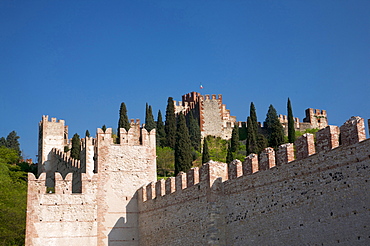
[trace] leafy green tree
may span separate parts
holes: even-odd
[[[176,136],[176,118],[175,113],[174,102],[172,97],[169,97],[168,100],[166,111],[165,127],[166,139],[166,146],[173,148],[175,148]]]
[[[271,105],[270,104],[269,109],[267,115],[266,114],[265,126],[267,130],[269,146],[275,148],[275,149],[280,145],[284,143],[284,130],[282,125],[278,117],[276,109]]]
[[[158,176],[162,177],[173,176],[174,174],[174,150],[168,147],[161,147],[157,146],[156,148],[157,152],[157,172]]]
[[[234,160],[233,153],[234,152],[236,151],[232,151],[232,144],[230,140],[228,143],[227,155],[226,158],[226,163],[229,163],[233,161]]]
[[[209,161],[210,161],[209,149],[208,148],[207,138],[204,138],[203,143],[202,159],[202,164],[207,163]]]
[[[0,245],[24,245],[25,235],[26,216],[27,184],[26,179],[27,173],[22,170],[21,166],[13,164],[18,161],[19,155],[18,151],[2,146],[0,148]]]
[[[88,130],[86,130],[85,135],[85,137],[90,137],[90,134]]]
[[[192,166],[192,155],[191,144],[189,135],[188,130],[186,125],[186,121],[184,116],[181,112],[178,116],[178,120],[177,127],[175,143],[175,175],[176,175],[181,171],[187,172]]]
[[[248,116],[247,121],[247,127],[246,125],[247,130],[246,147],[246,154],[248,155],[252,153],[258,153],[257,138],[257,137],[254,130],[252,120],[250,116]]]
[[[127,132],[130,128],[131,127],[128,118],[126,106],[124,102],[122,102],[120,106],[119,115],[118,127],[117,131],[118,139],[117,143],[119,144],[120,142],[120,133],[119,129],[122,128],[126,129]],[[105,130],[104,131],[105,133]]]
[[[71,155],[72,158],[80,160],[78,159],[80,159],[81,145],[80,138],[78,134],[76,132],[72,138],[72,142]]]
[[[239,146],[239,127],[236,125],[235,125],[232,131],[232,136],[230,140],[230,151],[232,152],[236,152],[238,150]]]
[[[150,105],[146,104],[146,111],[145,124],[145,128],[149,133],[152,129],[156,128],[156,123],[155,123],[152,111],[152,107]]]
[[[156,125],[156,142],[157,146],[163,147],[165,146],[166,136],[164,125],[161,112],[159,109],[158,113]]]
[[[197,121],[194,117],[192,112],[190,111],[191,112],[187,115],[188,117],[188,126],[191,143],[191,144],[195,151],[199,151],[200,150],[201,140],[201,134],[199,125]]]
[[[17,151],[19,157],[21,156],[20,145],[18,141],[19,137],[20,138],[15,131],[13,131],[9,133],[6,139],[6,147],[13,149]]]
[[[294,120],[292,108],[290,99],[288,98],[287,106],[288,118],[288,142],[293,144],[296,138],[295,133]]]

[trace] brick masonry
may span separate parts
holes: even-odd
[[[72,160],[57,148],[50,148],[49,165],[56,170],[51,179],[54,183],[55,193],[46,193],[46,172],[36,178],[29,173],[26,240],[27,245],[215,245],[370,245],[369,214],[370,194],[370,140],[364,140],[363,118],[353,117],[340,128],[329,126],[318,133],[315,146],[312,135],[308,134],[295,141],[296,159],[294,159],[294,144],[285,144],[277,149],[267,148],[260,155],[250,154],[243,163],[236,160],[229,164],[211,161],[199,167],[165,180],[156,181],[155,158],[155,132],[147,132],[139,127],[138,121],[133,122],[129,133],[121,128],[121,144],[113,144],[110,128],[105,132],[98,128],[96,139],[83,139],[85,148],[80,162]],[[79,191],[73,189],[74,173],[80,174]],[[338,142],[339,128],[341,138]]]

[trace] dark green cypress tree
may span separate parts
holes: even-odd
[[[152,112],[152,107],[150,105],[146,104],[146,112],[145,125],[145,129],[149,132],[156,127],[156,126]]]
[[[76,132],[72,138],[72,142],[71,155],[72,158],[80,160],[78,159],[80,159],[81,145],[80,138],[78,134]]]
[[[159,109],[158,113],[156,125],[156,140],[157,146],[164,147],[165,145],[166,137],[165,128],[164,130],[164,125],[161,112]]]
[[[181,112],[178,116],[178,120],[176,133],[175,144],[175,175],[177,175],[180,171],[187,172],[192,166],[192,153],[190,139],[184,115]]]
[[[106,129],[107,129],[105,123],[101,128],[104,133],[105,133]]]
[[[128,119],[126,106],[124,102],[122,102],[120,106],[119,115],[118,127],[117,132],[118,139],[117,142],[119,145],[120,141],[120,128],[125,128],[127,132],[129,130],[131,126],[129,121]],[[104,131],[105,133],[105,130]]]
[[[192,147],[194,148],[194,150],[198,151],[200,150],[201,140],[201,134],[199,125],[197,121],[193,116],[192,112],[190,111],[191,112],[187,115],[188,117],[188,126],[191,143]]]
[[[9,133],[6,139],[6,147],[12,149],[16,150],[18,154],[19,158],[21,156],[20,145],[18,139],[20,138],[15,131],[13,131]]]
[[[169,97],[168,100],[166,111],[165,127],[166,139],[166,146],[170,147],[174,149],[175,148],[176,136],[176,118],[175,113],[174,102],[172,97]]]
[[[296,138],[295,133],[294,120],[292,108],[290,99],[288,98],[287,106],[288,122],[288,142],[293,144]]]
[[[252,128],[254,132],[255,136],[257,136],[258,132],[258,122],[257,118],[256,109],[253,102],[251,102],[250,107],[250,116],[251,120]]]
[[[210,157],[208,147],[207,139],[205,138],[204,137],[203,144],[202,159],[202,164],[207,163],[209,160],[210,162]]]
[[[275,149],[280,145],[284,143],[284,130],[282,125],[278,117],[276,109],[271,105],[270,104],[269,109],[267,115],[266,114],[265,126],[267,130],[268,136],[268,140],[269,146],[275,148]]]
[[[241,125],[241,127],[239,129],[239,140],[241,141],[246,139],[247,137],[247,131],[246,122],[242,122]]]
[[[227,154],[226,159],[226,163],[229,163],[233,161],[234,159],[233,154],[231,141],[229,141],[228,144]]]
[[[235,125],[232,131],[232,136],[230,140],[230,148],[231,152],[236,152],[239,148],[239,127],[236,125]]]
[[[258,153],[257,142],[257,137],[255,134],[255,133],[251,117],[249,115],[247,118],[247,124],[246,129],[247,129],[246,148],[247,155],[248,155],[252,153]]]
[[[85,137],[90,137],[90,134],[88,130],[86,130],[85,135]]]

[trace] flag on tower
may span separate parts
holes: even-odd
[[[203,89],[203,87],[201,83],[200,85],[200,89]]]

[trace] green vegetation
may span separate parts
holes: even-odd
[[[209,151],[207,139],[206,137],[203,142],[202,160],[201,164],[207,163],[210,160]]]
[[[179,113],[178,118],[177,129],[176,133],[175,146],[175,175],[177,175],[180,171],[187,172],[192,166],[192,149],[189,135],[184,115],[181,113]]]
[[[190,112],[187,116],[188,128],[190,137],[191,145],[195,151],[199,151],[200,150],[201,140],[201,135],[200,128],[198,122],[194,117],[192,111],[190,111]]]
[[[130,123],[128,119],[127,111],[126,106],[124,102],[122,102],[120,106],[119,115],[118,127],[117,131],[118,139],[117,143],[120,143],[120,133],[119,129],[121,128],[125,128],[127,132],[130,128]],[[104,130],[103,130],[104,132],[106,131]]]
[[[21,158],[19,148],[18,137],[14,131],[10,135],[11,137],[6,139],[10,144],[10,148],[3,145],[0,146],[0,245],[24,245],[25,235],[27,188],[27,172],[31,172],[36,173],[37,171],[36,165],[30,165],[24,162],[18,162]]]
[[[278,117],[276,109],[271,105],[270,104],[269,109],[267,115],[266,114],[265,126],[267,130],[268,140],[269,146],[275,149],[280,145],[284,143],[285,142],[284,135],[284,131],[283,126],[282,126]]]
[[[172,97],[169,97],[168,100],[166,111],[165,129],[166,137],[166,146],[170,147],[174,149],[175,148],[176,128],[176,119],[174,106],[174,102]]]
[[[293,113],[290,99],[288,98],[287,106],[288,120],[288,142],[293,144],[296,138],[295,132],[294,121]]]
[[[168,147],[162,147],[158,146],[156,147],[157,155],[157,175],[161,177],[175,176],[174,175],[174,150]]]
[[[163,121],[161,112],[159,109],[158,113],[156,125],[156,145],[162,147],[164,147],[166,142],[166,135]]]
[[[71,156],[73,158],[79,160],[80,158],[81,148],[81,144],[79,135],[76,133],[75,133],[72,139]]]
[[[149,132],[156,127],[156,122],[155,124],[154,118],[152,112],[152,107],[146,103],[146,108],[145,125],[145,129]]]

